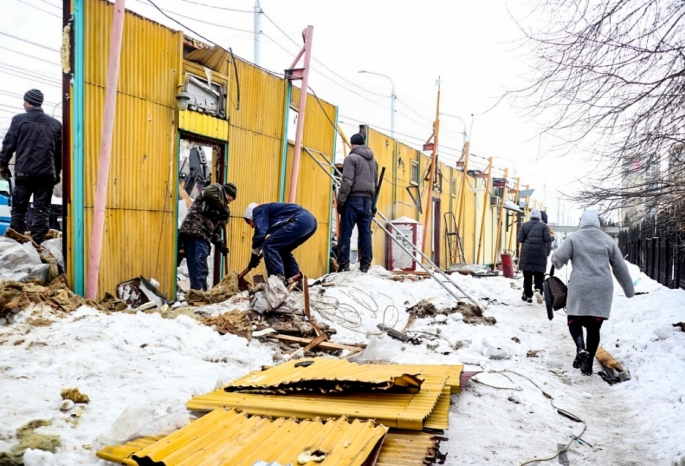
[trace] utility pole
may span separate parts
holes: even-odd
[[[254,13],[254,62],[257,66],[261,66],[261,42],[260,38],[261,32],[261,14],[262,12],[260,4],[260,0],[255,0]]]
[[[426,203],[424,223],[424,227],[422,243],[423,251],[426,256],[429,256],[427,241],[428,237],[428,228],[430,224],[432,210],[434,183],[437,162],[439,126],[440,122],[439,120],[440,94],[440,85],[438,80],[437,108],[436,109],[436,119],[433,125],[433,132],[424,145],[424,150],[432,149],[431,162],[429,168],[429,175],[428,194],[426,197]]]
[[[394,82],[388,75],[383,74],[375,72],[363,70],[360,70],[359,73],[370,74],[387,78],[391,83],[391,103],[390,107],[391,115],[391,135],[392,139],[395,139],[395,114],[396,96]]]

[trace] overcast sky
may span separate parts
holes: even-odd
[[[454,163],[461,150],[465,122],[473,153],[480,157],[471,159],[476,168],[485,168],[487,156],[495,157],[496,176],[502,176],[502,169],[508,166],[510,179],[516,175],[536,189],[535,198],[546,202],[552,223],[557,220],[557,206],[576,224],[578,215],[571,202],[558,202],[557,190],[571,194],[587,171],[580,158],[560,157],[548,151],[553,140],[539,134],[545,122],[533,120],[507,100],[492,108],[505,91],[527,85],[533,61],[517,23],[529,26],[531,2],[496,0],[434,0],[422,2],[407,0],[261,0],[261,66],[280,74],[290,65],[302,42],[299,34],[308,25],[314,26],[312,74],[309,85],[320,97],[338,106],[343,129],[350,135],[359,123],[366,123],[389,134],[391,81],[385,77],[357,73],[362,69],[386,75],[393,81],[397,99],[395,131],[399,140],[417,147],[430,136],[436,109],[438,77],[441,83],[440,112],[458,117],[441,116],[440,157],[444,163]],[[45,112],[59,116],[60,88],[59,50],[61,38],[61,0],[4,0],[0,25],[0,128],[7,126],[13,114],[21,112],[22,93],[35,86],[46,94]],[[151,0],[188,28],[248,60],[254,61],[254,0]],[[194,33],[164,17],[146,0],[126,0],[127,8],[194,37]]]

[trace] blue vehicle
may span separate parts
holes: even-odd
[[[1,178],[0,179],[0,235],[4,235],[5,232],[9,226],[10,222],[11,189],[10,182]]]

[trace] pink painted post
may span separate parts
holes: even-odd
[[[308,26],[303,33],[305,42],[304,51],[304,66],[303,75],[301,83],[301,91],[298,110],[298,121],[297,121],[293,163],[291,174],[291,182],[288,202],[293,203],[295,202],[300,163],[302,143],[302,138],[308,89],[308,79],[310,67],[311,51],[313,35],[313,26]],[[294,64],[292,69],[303,53],[300,53]]]
[[[116,112],[116,97],[119,75],[121,50],[125,13],[125,0],[115,0],[108,68],[105,96],[104,113],[96,189],[95,203],[86,286],[86,298],[97,301],[97,293],[101,254],[110,163],[111,155],[113,134]]]

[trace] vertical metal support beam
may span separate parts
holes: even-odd
[[[429,182],[427,190],[426,205],[424,221],[423,242],[423,253],[427,256],[429,256],[431,249],[427,249],[428,229],[430,223],[432,211],[434,179],[438,161],[437,152],[438,154],[439,130],[439,125],[440,90],[440,86],[438,86],[438,90],[436,110],[436,119],[434,123],[433,134],[433,145],[429,171]]]
[[[494,255],[493,264],[493,270],[496,268],[497,260],[499,253],[502,225],[503,219],[504,201],[507,195],[507,186],[508,168],[505,168],[504,173],[505,184],[503,190],[502,198],[502,202],[499,211],[499,216],[497,224],[497,235],[495,239]]]
[[[470,152],[470,141],[466,141],[464,148],[464,157],[463,176],[461,188],[461,191],[458,202],[457,221],[458,232],[462,232],[465,222],[464,215],[465,217],[465,201],[468,171],[468,167]]]
[[[303,66],[304,66],[298,110],[298,117],[294,150],[294,154],[291,175],[291,182],[288,202],[294,203],[296,199],[297,186],[301,156],[301,152],[306,105],[308,94],[308,82],[310,66],[313,34],[313,26],[307,26],[303,33],[305,43],[304,48],[304,59]]]
[[[114,6],[107,79],[105,94],[104,112],[96,189],[95,203],[86,287],[86,298],[96,301],[104,225],[113,135],[116,113],[116,97],[118,85],[121,51],[123,36],[125,12],[125,0],[116,0]]]
[[[72,5],[70,0],[62,0],[62,7],[63,16],[62,21],[63,32],[69,27],[71,31],[68,39],[70,44],[68,48],[70,52],[69,56],[63,56],[62,59],[67,61],[69,70],[62,69],[62,184],[63,188],[62,205],[62,230],[68,232],[73,231],[68,225],[71,220],[69,211],[71,203],[71,170],[72,152],[71,135],[72,131],[71,118],[72,111],[71,106],[72,98],[71,82],[73,75],[74,64],[73,57],[73,38],[74,26],[72,20]],[[62,234],[62,247],[65,270],[71,270],[73,260],[69,253],[70,241],[69,234]]]
[[[511,249],[515,249],[517,239],[514,233],[515,229],[512,224],[509,235],[508,248]],[[518,206],[519,197],[520,183],[520,177],[516,177],[515,194],[515,198],[514,203]]]
[[[394,147],[393,152],[393,159],[392,182],[392,199],[391,216],[391,220],[397,219],[397,197],[398,171],[399,149],[396,139],[393,139],[393,143]]]
[[[475,262],[476,264],[480,263],[482,246],[485,235],[485,229],[489,198],[491,181],[492,177],[492,170],[493,158],[489,156],[488,161],[488,165],[486,171],[488,172],[488,176],[486,180],[486,184],[485,188],[484,197],[483,213],[482,215],[480,231],[477,254],[476,255]]]
[[[83,296],[85,289],[84,257],[85,249],[85,215],[84,202],[85,198],[84,179],[85,168],[84,159],[85,135],[84,129],[85,83],[85,0],[74,0],[74,53],[73,146],[71,170],[71,178],[70,195],[72,202],[70,211],[71,217],[71,229],[73,260],[72,266],[73,276],[73,289],[76,294]]]
[[[289,80],[285,80],[285,94],[283,134],[281,162],[279,188],[279,202],[284,202],[285,198],[285,188],[287,165],[288,137],[288,122],[289,118],[292,93],[292,82]]]

